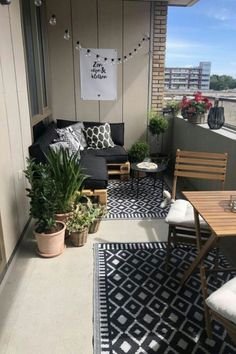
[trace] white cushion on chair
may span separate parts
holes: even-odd
[[[207,305],[214,311],[223,317],[227,319],[236,324],[236,277],[235,277],[229,281],[225,284],[219,289],[212,293],[206,300]]]
[[[168,224],[172,224],[182,226],[195,228],[194,213],[193,208],[191,204],[187,201],[182,199],[177,199],[171,206],[167,216],[165,220]],[[200,215],[199,219],[201,228],[206,228],[207,230],[208,226],[204,220]]]

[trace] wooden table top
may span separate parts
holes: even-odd
[[[230,200],[230,196],[234,195],[236,199],[236,190],[232,191],[208,191],[182,192],[185,197],[192,205],[195,209],[203,218],[215,234],[215,235],[219,237],[228,236],[236,236],[236,213],[232,212],[229,204]]]

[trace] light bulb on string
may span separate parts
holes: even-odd
[[[114,65],[115,63],[114,58],[111,59],[111,64]]]
[[[134,49],[134,54],[138,53],[137,52],[137,49],[135,47]]]
[[[70,38],[70,34],[68,29],[66,29],[64,34],[64,38],[65,40],[69,40]]]
[[[36,6],[40,7],[42,4],[42,0],[35,0],[34,2],[35,6]]]
[[[97,53],[96,58],[99,63],[100,61],[100,57]]]
[[[80,50],[81,48],[80,42],[78,40],[75,47],[76,50]]]
[[[105,57],[104,60],[104,64],[107,64],[107,57]]]
[[[86,56],[91,56],[91,50],[89,49],[87,49],[86,54]]]
[[[130,51],[129,56],[131,59],[132,57],[132,53]]]
[[[138,43],[138,49],[142,48],[142,47],[141,43]]]
[[[127,60],[127,56],[124,56],[124,62],[128,61]]]
[[[117,60],[119,65],[120,63],[121,65],[121,58],[119,58]]]
[[[54,14],[50,17],[49,22],[49,23],[51,26],[55,26],[57,22],[56,17]]]

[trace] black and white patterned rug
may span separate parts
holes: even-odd
[[[116,180],[109,180],[108,187],[107,219],[132,219],[155,218],[165,218],[168,212],[168,208],[163,209],[159,206],[163,200],[162,189],[162,184],[161,180],[157,179],[155,188],[154,188],[152,179],[146,178],[140,181],[139,192],[139,196],[137,197],[137,189],[136,181],[134,181],[134,185],[132,190],[132,184],[131,179],[126,181]],[[168,190],[168,186],[164,183],[164,189]]]
[[[234,354],[236,350],[222,326],[217,322],[213,322],[213,339],[208,339],[204,330],[204,316],[199,273],[198,271],[193,274],[183,288],[178,287],[183,274],[196,255],[196,248],[188,246],[180,246],[173,251],[170,262],[168,273],[165,272],[166,243],[157,243],[107,244],[96,244],[94,252],[95,269],[94,278],[95,282],[94,321],[94,354],[150,354],[154,353],[165,354],[201,354],[205,353],[216,354]],[[218,288],[231,278],[230,274],[219,273],[216,280],[212,277],[208,277],[208,287],[210,292]],[[206,258],[205,263],[208,267],[213,265],[214,255],[212,251]],[[220,255],[220,266],[229,266],[224,258]]]

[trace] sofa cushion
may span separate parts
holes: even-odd
[[[206,300],[207,305],[214,311],[223,317],[236,324],[236,277],[235,277],[226,283],[220,288],[212,293]]]
[[[89,157],[94,156],[101,157],[105,158],[107,163],[123,163],[128,161],[128,155],[126,151],[122,146],[117,145],[112,148],[100,149],[96,150],[92,149],[87,149],[81,152],[81,156],[85,157]]]
[[[89,148],[96,149],[101,149],[105,148],[114,147],[114,143],[112,140],[111,135],[111,131],[109,123],[105,123],[105,124],[99,126],[89,127],[86,129],[84,129],[85,134],[87,143]]]
[[[106,160],[104,158],[95,156],[86,156],[86,158],[85,159],[82,155],[80,162],[81,160],[81,166],[82,168],[84,173],[89,176],[89,178],[85,180],[85,184],[84,187],[90,189],[103,189],[107,188],[108,180],[108,176],[106,164]]]
[[[58,135],[56,131],[56,125],[54,122],[48,125],[46,130],[29,148],[29,152],[30,156],[35,158],[37,162],[46,162],[46,159],[45,154],[47,154],[49,147],[54,141],[54,140],[58,139]]]
[[[195,228],[194,211],[192,205],[187,201],[183,199],[177,199],[171,206],[169,211],[165,220],[168,224],[173,224],[185,227]],[[208,225],[205,221],[200,215],[199,218],[201,228],[208,229]]]
[[[111,131],[111,136],[114,143],[114,144],[122,146],[124,145],[124,123],[110,123]],[[60,119],[58,119],[57,122],[58,128],[62,128],[76,123],[75,121],[71,121]],[[96,125],[99,126],[103,124],[105,124],[100,122],[96,122],[88,121],[89,122],[84,121],[83,122],[85,129],[92,127]]]

